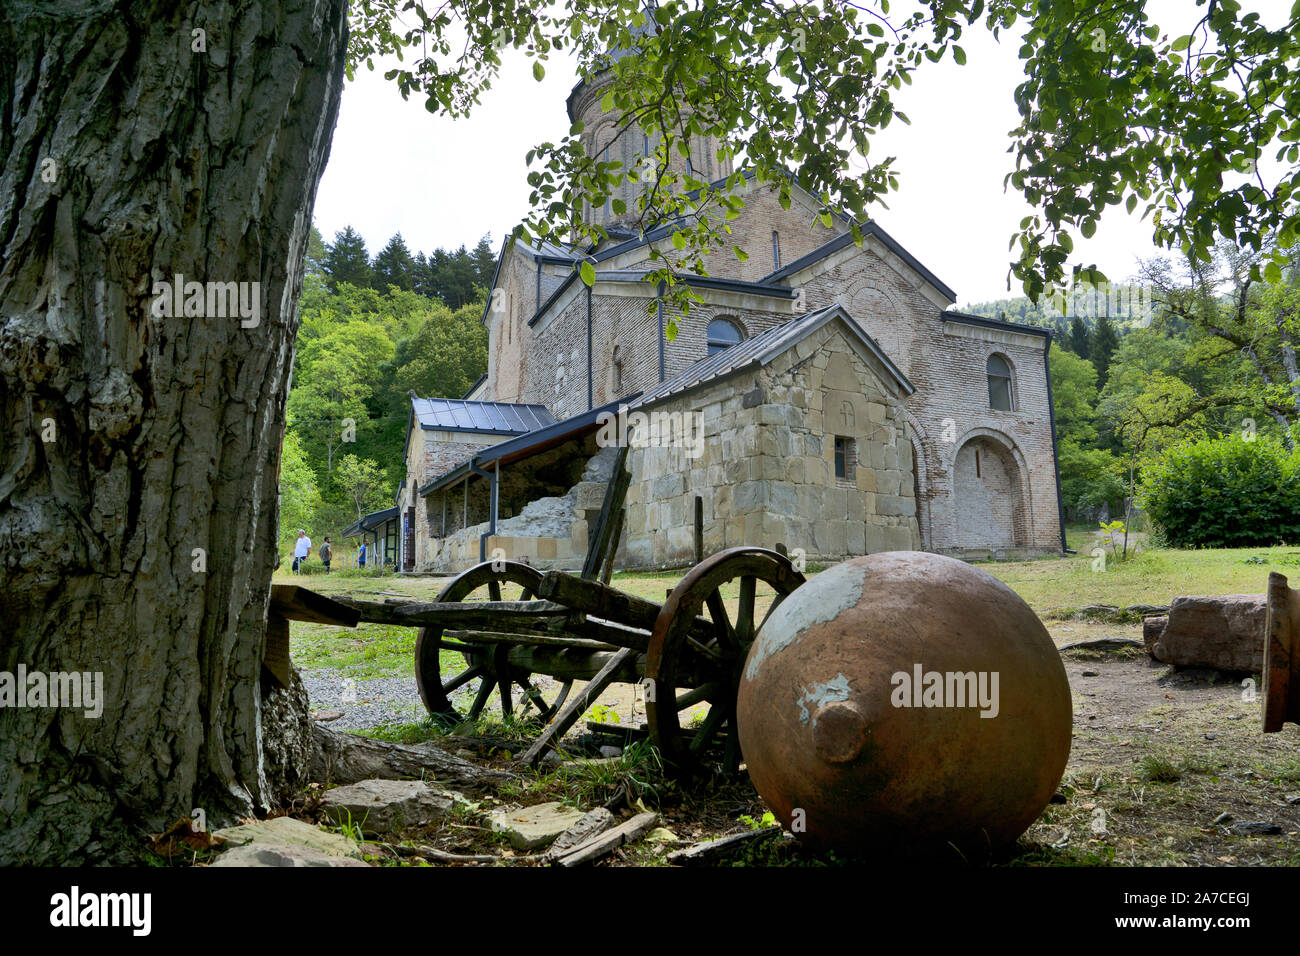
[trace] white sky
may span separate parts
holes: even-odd
[[[327,242],[348,223],[362,233],[372,256],[399,230],[412,252],[469,245],[490,231],[494,248],[528,210],[525,152],[542,141],[560,139],[569,129],[564,102],[576,78],[571,63],[553,57],[540,84],[532,76],[531,63],[520,50],[506,49],[501,76],[468,120],[453,121],[428,112],[417,98],[404,102],[379,63],[345,87],[328,165],[319,189],[314,218]],[[1012,92],[1023,76],[1015,37],[998,43],[981,27],[963,33],[967,64],[925,62],[895,100],[913,124],[894,123],[870,144],[873,160],[895,154],[901,189],[886,199],[890,207],[871,210],[878,222],[957,294],[959,305],[1022,294],[1017,283],[1008,291],[1009,239],[1029,208],[1015,191],[1003,192],[1003,178],[1013,167],[1008,133],[1019,122]],[[1075,262],[1098,265],[1113,281],[1135,274],[1137,258],[1155,255],[1148,223],[1116,206],[1105,214],[1091,240],[1075,235]],[[1158,22],[1168,30],[1189,26],[1196,9],[1188,0],[1160,0],[1152,4]]]

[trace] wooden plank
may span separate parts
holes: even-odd
[[[784,833],[783,829],[777,825],[761,829],[743,832],[696,844],[688,848],[670,853],[665,857],[668,862],[680,865],[696,865],[716,860],[730,855],[744,848],[775,838]]]
[[[355,627],[359,619],[357,610],[344,603],[304,587],[293,585],[272,585],[270,604],[285,619],[349,627]]]
[[[618,651],[619,646],[582,638],[568,637],[541,633],[531,634],[523,634],[464,629],[444,630],[442,637],[452,640],[459,640],[473,643],[504,644],[519,647],[556,647],[586,651]]]
[[[568,730],[615,679],[622,668],[635,661],[637,652],[629,647],[614,653],[602,669],[587,683],[579,694],[571,699],[527,750],[521,759],[526,765],[535,766],[541,758]]]
[[[611,540],[614,530],[614,515],[621,515],[630,481],[630,475],[626,468],[629,446],[625,436],[619,436],[622,443],[614,465],[614,469],[606,488],[605,498],[595,527],[591,529],[588,548],[581,574],[582,579],[592,580],[597,577],[605,563],[607,553],[617,547],[617,539]]]
[[[595,837],[589,841],[559,857],[556,861],[560,866],[570,867],[592,862],[605,856],[622,846],[639,839],[655,827],[659,818],[657,813],[647,812],[639,814],[617,827]]]
[[[550,571],[544,575],[538,589],[538,596],[566,607],[627,626],[651,631],[662,606],[650,601],[630,595],[598,582],[577,577],[561,571]]]
[[[548,631],[552,625],[558,628],[571,612],[562,606],[546,601],[510,602],[376,602],[340,597],[339,602],[356,609],[361,621],[409,626],[438,625],[463,629],[474,628],[499,632],[523,634]]]
[[[700,564],[704,558],[703,535],[703,496],[695,495],[694,500],[694,545],[695,563]]]

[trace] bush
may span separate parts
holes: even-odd
[[[1279,442],[1261,437],[1250,443],[1235,435],[1227,438],[1204,440],[1167,449],[1155,464],[1146,470],[1142,493],[1143,504],[1172,547],[1255,547],[1300,542],[1300,454],[1288,453]]]

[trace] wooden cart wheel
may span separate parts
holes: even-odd
[[[496,691],[499,696],[503,716],[508,717],[514,713],[515,687],[519,689],[519,700],[524,710],[535,710],[543,722],[550,720],[568,696],[573,682],[562,681],[555,699],[549,703],[530,679],[530,673],[507,664],[508,645],[479,643],[443,638],[443,626],[430,626],[419,629],[415,652],[415,674],[420,695],[430,714],[451,724],[478,718]],[[516,561],[484,562],[467,570],[448,583],[436,598],[438,602],[499,601],[532,600],[544,575],[536,569]],[[443,656],[446,651],[458,652],[467,664],[464,670],[450,671]],[[453,702],[452,695],[458,693],[471,701],[463,717]]]
[[[647,653],[646,676],[649,680],[646,706],[649,729],[660,750],[669,774],[686,777],[701,769],[703,755],[709,743],[720,736],[725,743],[724,771],[735,772],[741,763],[735,716],[737,695],[744,662],[755,635],[772,611],[805,580],[786,557],[777,552],[755,547],[737,547],[720,552],[694,567],[671,592],[656,619]],[[707,683],[678,695],[678,674],[685,672],[688,661],[692,669],[716,675]],[[710,710],[699,728],[683,728],[680,712],[701,701],[709,701]],[[772,603],[760,620],[757,614],[760,584],[773,590]],[[711,635],[692,634],[692,624],[706,613]],[[733,591],[738,591],[734,613],[726,608]]]

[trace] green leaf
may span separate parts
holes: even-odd
[[[1087,219],[1082,222],[1080,227],[1082,233],[1085,238],[1091,238],[1094,234],[1096,230],[1096,224],[1094,219]]]
[[[747,261],[749,257],[748,254],[737,245],[733,245],[733,250],[738,260],[742,262]]]
[[[612,87],[609,91],[608,89],[601,100],[601,108],[603,112],[607,112],[613,109],[614,103],[614,93]]]
[[[1187,49],[1193,39],[1191,35],[1184,35],[1175,39],[1171,47],[1171,51],[1175,52],[1179,52]]]
[[[1277,262],[1271,261],[1265,265],[1263,273],[1265,281],[1272,286],[1280,283],[1282,278],[1281,270]]]
[[[589,287],[593,286],[596,278],[596,272],[593,264],[588,261],[582,261],[580,268],[580,276],[583,283]]]
[[[535,80],[540,81],[545,77],[545,69],[543,65],[540,61],[534,61],[532,70]]]
[[[954,58],[958,65],[964,65],[966,62],[966,55],[963,49],[959,46],[954,45],[953,51]]]
[[[672,237],[672,241],[675,248],[679,250],[684,249],[687,244],[687,237],[681,230],[673,232]]]

